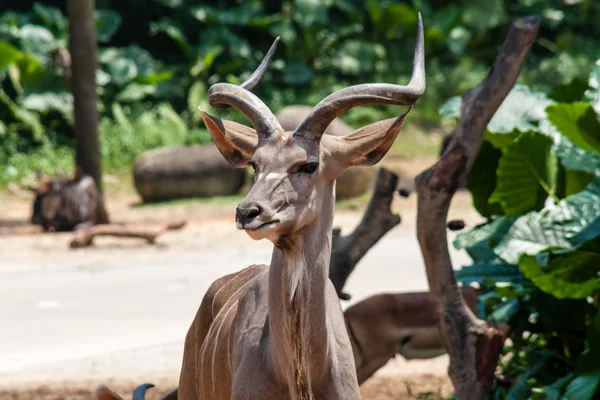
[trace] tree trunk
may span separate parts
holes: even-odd
[[[372,246],[376,244],[387,232],[400,223],[401,219],[398,214],[393,214],[390,208],[396,189],[398,181],[398,176],[382,167],[378,173],[373,194],[366,211],[360,223],[350,235],[341,237],[339,229],[335,229],[333,235],[329,276],[338,294],[341,299],[347,300],[351,297],[342,291],[346,281],[358,263]]]
[[[505,340],[505,334],[494,327],[489,327],[466,307],[458,286],[449,254],[446,233],[446,222],[448,210],[453,195],[471,167],[478,152],[488,123],[514,85],[539,28],[539,17],[531,16],[516,20],[509,30],[507,38],[495,63],[482,83],[463,94],[461,117],[452,139],[440,160],[433,166],[419,175],[415,180],[418,197],[417,234],[424,260],[430,289],[430,295],[438,316],[450,359],[449,375],[453,383],[457,399],[490,399],[493,391],[495,369]]]
[[[95,0],[67,0],[69,23],[69,48],[71,56],[72,68],[71,86],[74,99],[74,113],[76,144],[76,166],[81,167],[82,171],[94,179],[100,191],[102,191],[102,184],[101,157],[99,147],[98,130],[97,97],[95,79],[97,60],[96,33],[94,20]]]

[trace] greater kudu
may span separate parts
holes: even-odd
[[[262,79],[275,51],[276,41],[257,70],[240,86],[224,83],[213,84],[208,93],[209,103],[214,107],[234,107],[246,115],[255,129],[234,122],[215,118],[201,111],[205,123],[220,152],[232,165],[241,168],[251,165],[256,173],[254,186],[237,208],[236,225],[255,240],[268,239],[275,244],[270,265],[253,265],[239,272],[222,277],[211,285],[187,334],[179,386],[179,399],[214,399],[341,399],[348,400],[360,398],[352,349],[345,327],[341,305],[328,276],[336,178],[348,167],[377,164],[389,150],[408,114],[371,124],[341,138],[323,134],[329,124],[341,113],[353,107],[370,104],[390,104],[412,107],[423,94],[425,86],[423,28],[420,15],[411,81],[407,86],[378,83],[356,85],[338,91],[324,98],[294,132],[285,132],[269,108],[252,92]]]

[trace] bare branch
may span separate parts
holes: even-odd
[[[153,244],[157,236],[169,230],[178,230],[182,228],[186,225],[186,221],[174,221],[166,224],[150,226],[132,226],[111,224],[95,225],[75,231],[72,241],[70,243],[70,248],[78,248],[90,246],[96,236],[109,236],[135,238],[140,238],[146,240],[149,244]]]
[[[382,167],[378,173],[374,191],[366,211],[360,223],[350,235],[343,237],[339,235],[339,231],[334,230],[329,276],[339,297],[343,299],[349,299],[349,295],[341,293],[346,281],[358,263],[371,247],[381,239],[387,232],[400,223],[401,219],[398,214],[393,214],[390,208],[396,189],[398,181],[398,176]]]
[[[515,83],[528,52],[536,36],[539,25],[539,17],[530,16],[519,19],[513,23],[497,60],[482,83],[464,94],[461,117],[453,138],[440,160],[416,178],[418,198],[417,234],[424,260],[430,288],[430,296],[438,313],[442,333],[446,342],[450,359],[449,373],[458,399],[485,399],[491,396],[494,372],[505,338],[505,333],[487,325],[476,317],[466,306],[459,290],[449,254],[446,233],[447,214],[452,197],[471,166],[478,152],[487,125]]]

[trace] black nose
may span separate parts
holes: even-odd
[[[239,222],[243,225],[250,222],[256,218],[260,214],[261,210],[259,206],[242,207],[238,206],[236,209],[237,218]]]

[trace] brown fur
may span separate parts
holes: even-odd
[[[446,353],[444,340],[438,328],[436,313],[428,292],[381,294],[372,296],[348,308],[344,314],[354,350],[358,379],[361,384],[392,358],[399,354],[408,359],[424,359],[438,356]],[[477,290],[471,287],[462,287],[461,291],[466,304],[472,312],[476,312],[478,294]]]

